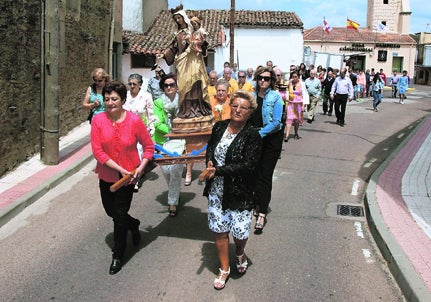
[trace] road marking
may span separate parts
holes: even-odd
[[[359,179],[355,179],[355,180],[352,187],[351,195],[357,195],[358,190],[360,181]]]
[[[354,224],[356,231],[358,237],[364,238],[363,229],[362,231],[362,226],[361,222],[355,222]]]
[[[403,137],[403,136],[406,134],[402,133],[396,138],[400,138],[399,139]]]
[[[374,261],[371,257],[371,253],[369,249],[362,249],[362,252],[365,258],[367,263],[373,263]]]
[[[364,167],[367,168],[371,166],[377,159],[378,158],[372,158],[368,163],[364,164]]]

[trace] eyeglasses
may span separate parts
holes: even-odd
[[[266,82],[267,82],[271,80],[271,77],[269,76],[259,76],[257,77],[258,81],[262,81],[262,80]]]
[[[137,83],[129,82],[128,85],[131,86],[137,86],[138,84]]]
[[[163,84],[164,88],[175,88],[176,86],[176,84],[174,83],[165,83]]]
[[[92,80],[96,83],[100,83],[104,81],[106,79],[100,79],[98,80],[94,79]]]
[[[241,105],[241,107],[237,105],[231,105],[231,109],[235,111],[238,111],[236,110],[240,109],[240,111],[246,111],[250,109],[250,107],[242,107]]]

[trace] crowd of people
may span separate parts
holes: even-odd
[[[206,183],[203,194],[208,200],[208,226],[213,233],[219,264],[219,270],[213,284],[215,289],[223,289],[230,275],[229,252],[229,237],[233,237],[236,249],[235,267],[240,275],[246,273],[249,265],[245,250],[255,216],[254,234],[262,234],[267,221],[272,192],[272,180],[274,171],[281,154],[283,142],[288,142],[293,125],[295,141],[300,139],[299,130],[304,120],[304,112],[307,111],[307,121],[310,125],[315,120],[321,100],[324,115],[331,116],[334,110],[337,125],[344,126],[347,101],[373,96],[373,107],[375,112],[381,101],[383,88],[387,80],[383,72],[355,72],[346,68],[336,69],[303,64],[290,66],[289,72],[284,74],[270,59],[265,65],[239,70],[226,61],[220,74],[215,70],[207,71],[203,59],[206,53],[205,37],[206,33],[197,17],[189,18],[181,7],[170,11],[178,27],[172,44],[157,57],[166,61],[168,65],[175,64],[177,74],[165,73],[157,64],[154,68],[155,74],[144,91],[142,75],[130,74],[127,85],[117,81],[110,81],[109,75],[101,68],[96,68],[91,75],[94,83],[87,88],[82,107],[90,109],[91,135],[91,145],[97,164],[95,171],[98,175],[102,204],[107,215],[114,220],[114,243],[109,274],[116,274],[121,270],[128,230],[131,231],[133,244],[138,246],[141,238],[139,230],[140,221],[128,214],[134,193],[139,191],[145,172],[152,166],[151,162],[155,152],[173,151],[184,154],[186,140],[172,140],[166,135],[172,132],[174,119],[198,118],[213,115],[213,124],[205,155],[205,167],[199,178]],[[176,217],[180,203],[182,177],[185,164],[161,164],[161,170],[167,182],[167,203],[169,217]],[[398,94],[403,105],[408,83],[407,71],[400,77],[395,74],[390,78],[393,98]],[[185,185],[190,185],[192,165],[187,163]],[[119,182],[124,180],[124,184],[116,188]]]
[[[216,70],[209,71],[200,87],[207,87],[210,108],[214,121],[211,137],[207,145],[204,195],[208,197],[208,222],[210,230],[215,233],[215,243],[220,263],[219,273],[214,281],[214,288],[219,289],[224,287],[230,273],[228,252],[229,234],[233,237],[236,248],[236,261],[237,271],[242,274],[246,272],[248,263],[244,250],[251,229],[252,219],[255,215],[254,234],[262,234],[267,221],[267,216],[271,199],[273,173],[282,150],[282,142],[288,142],[293,125],[295,141],[300,139],[299,130],[304,120],[304,112],[307,112],[307,122],[311,124],[315,119],[321,100],[323,115],[331,116],[334,110],[337,125],[345,126],[346,103],[355,99],[372,97],[374,112],[378,110],[386,80],[391,87],[391,96],[403,104],[409,81],[406,70],[399,77],[395,71],[387,80],[382,71],[350,72],[347,68],[335,69],[301,65],[291,66],[288,73],[284,73],[269,60],[267,64],[234,72],[226,61],[220,78]],[[180,99],[178,75],[171,73],[167,74],[157,66],[155,76],[144,90],[142,75],[132,73],[128,78],[127,86],[120,82],[110,81],[109,75],[102,68],[96,68],[91,74],[94,83],[87,88],[82,107],[90,109],[91,141],[94,155],[97,161],[96,173],[99,177],[100,194],[106,214],[114,220],[114,234],[113,259],[108,273],[115,274],[120,270],[126,243],[127,231],[131,231],[134,245],[140,245],[139,220],[128,215],[134,191],[138,192],[142,182],[145,168],[150,162],[155,151],[155,145],[164,146],[167,141],[166,135],[172,131],[172,122],[180,112]],[[177,215],[184,169],[184,164],[161,165],[162,172],[167,182],[167,201],[169,217]],[[112,185],[124,176],[130,176],[129,181],[115,192],[109,191]],[[192,108],[199,110],[201,106],[191,103],[183,107],[185,112]],[[190,185],[191,180],[186,177],[185,185]],[[196,98],[201,105],[207,100]],[[179,146],[180,150],[185,150],[185,146]],[[195,45],[196,51],[203,51]]]

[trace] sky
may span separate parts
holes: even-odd
[[[366,20],[367,0],[289,0],[235,0],[235,10],[270,10],[295,12],[303,22],[306,29],[322,25],[324,16],[329,26],[336,27],[344,27],[346,24],[346,17],[360,24],[360,27],[366,27]],[[431,1],[427,0],[410,0],[411,19],[410,29],[410,33],[416,33],[424,31],[431,32]],[[182,3],[185,10],[220,9],[230,10],[231,0],[168,0],[169,8],[173,8]]]

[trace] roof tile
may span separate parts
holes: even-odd
[[[171,42],[173,38],[172,34],[177,30],[176,24],[173,19],[171,13],[167,10],[163,10],[154,20],[152,24],[144,34],[130,31],[123,31],[123,52],[137,54],[156,54],[162,52]],[[295,28],[303,29],[303,23],[296,13],[283,11],[263,11],[241,10],[235,10],[235,28],[245,28],[249,27],[256,28],[284,28],[288,29]],[[228,29],[230,21],[230,10],[208,10],[193,10],[195,11],[186,10],[187,16],[197,15],[202,21],[202,25],[209,34],[208,39],[209,49],[213,49],[221,45],[221,41],[217,37],[222,25]]]
[[[304,30],[303,38],[304,42],[308,41],[329,42],[336,42],[341,43],[348,42],[371,43],[387,43],[408,44],[412,44],[416,45],[416,41],[409,35],[405,35],[397,33],[382,32],[378,32],[364,28],[359,28],[358,30],[348,29],[345,27],[334,27],[330,33],[326,34],[320,26],[318,26],[310,29]]]

